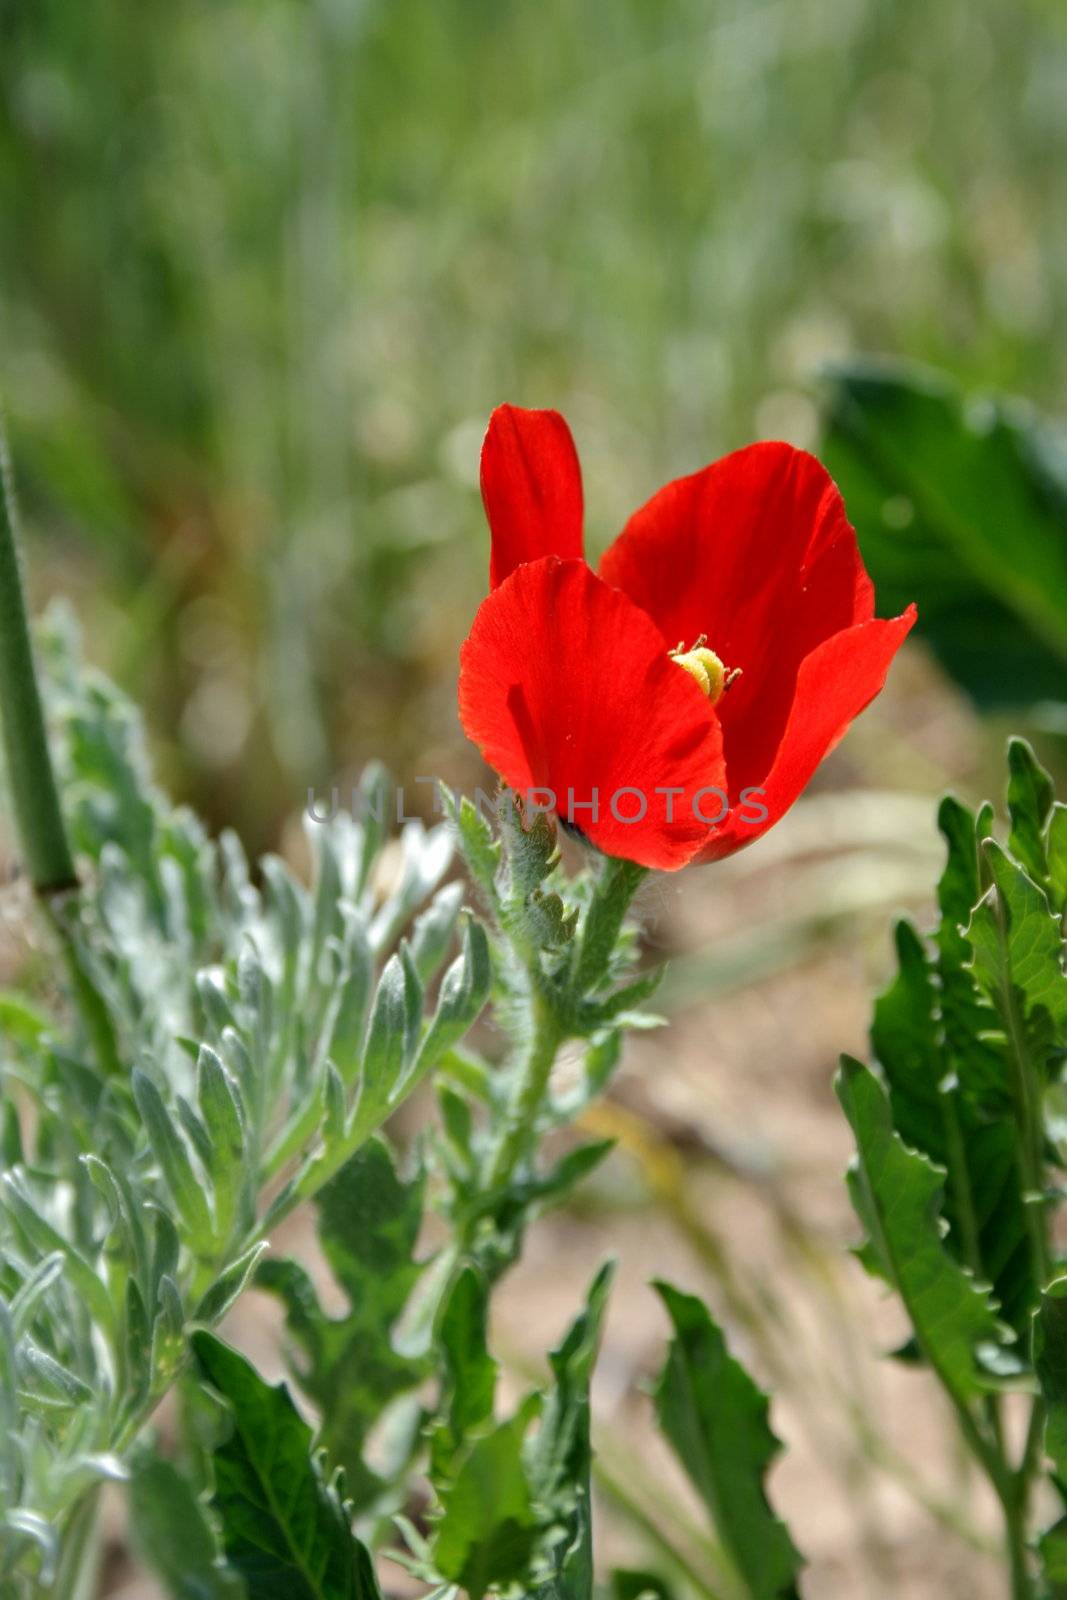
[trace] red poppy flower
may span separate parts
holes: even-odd
[[[481,487],[492,536],[491,587],[461,652],[459,707],[464,730],[507,784],[577,826],[602,852],[666,871],[727,855],[760,837],[793,804],[822,759],[883,686],[890,662],[915,620],[914,606],[892,621],[873,618],[874,595],[837,487],[816,459],[784,443],[756,443],[665,487],[632,517],[594,574],[582,556],[583,497],[578,459],[567,424],[558,413],[501,406],[492,415],[482,452]]]

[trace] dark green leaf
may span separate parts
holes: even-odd
[[[943,1215],[950,1226],[946,1242],[958,1260],[991,1285],[1003,1318],[1025,1339],[1036,1294],[1016,1150],[1015,1126],[1010,1114],[993,1119],[964,1092],[971,1057],[958,1058],[947,1044],[939,1007],[945,989],[938,985],[925,946],[911,924],[902,921],[896,933],[898,975],[876,1004],[870,1042],[889,1086],[893,1126],[905,1144],[948,1171]]]
[[[268,1387],[244,1358],[210,1334],[202,1331],[193,1334],[192,1345],[203,1379],[226,1400],[234,1420],[231,1434],[214,1452],[215,1487],[212,1504],[221,1522],[226,1560],[246,1581],[249,1600],[381,1600],[368,1552],[352,1534],[348,1518],[334,1489],[326,1483],[311,1452],[312,1432],[298,1414],[285,1386]]]
[[[654,1395],[660,1425],[713,1518],[720,1539],[752,1600],[786,1600],[797,1595],[797,1575],[802,1564],[787,1531],[768,1505],[764,1478],[780,1447],[768,1424],[768,1400],[727,1350],[723,1336],[700,1300],[659,1281],[656,1286],[670,1317],[674,1335]]]
[[[1034,1322],[1034,1364],[1046,1408],[1045,1447],[1061,1496],[1067,1496],[1067,1276],[1053,1281],[1042,1295],[1039,1310]],[[1043,1572],[1048,1583],[1051,1600],[1060,1600],[1067,1591],[1067,1517],[1047,1529],[1039,1543]]]
[[[474,1441],[460,1460],[453,1481],[441,1491],[443,1512],[432,1543],[433,1558],[440,1575],[465,1589],[471,1600],[481,1600],[490,1586],[501,1587],[524,1578],[538,1539],[539,1524],[524,1463],[524,1441],[536,1408],[536,1397],[532,1397],[512,1419]]]
[[[841,488],[884,613],[896,613],[914,599],[919,606],[919,627],[947,669],[980,704],[1021,706],[1064,697],[1067,653],[1067,451],[1062,438],[1019,402],[990,398],[968,401],[946,378],[920,369],[858,361],[833,369],[828,377],[827,430],[822,457]]]
[[[224,1565],[215,1537],[201,1505],[184,1478],[168,1461],[146,1456],[134,1461],[129,1480],[130,1522],[134,1545],[142,1561],[155,1573],[173,1600],[237,1600],[246,1591],[238,1576]]]
[[[1057,802],[1052,808],[1047,834],[1047,855],[1049,874],[1049,888],[1050,902],[1055,913],[1062,918],[1067,912],[1067,807]]]
[[[489,1290],[483,1274],[472,1266],[464,1266],[455,1278],[441,1312],[437,1331],[447,1402],[448,1443],[451,1450],[459,1448],[470,1434],[492,1416],[498,1365],[489,1352],[487,1341]]]
[[[1006,1032],[1012,1037],[1019,1032],[1018,1016],[1040,1028],[1042,1021],[1052,1025],[1048,1046],[1062,1038],[1067,1022],[1067,980],[1063,968],[1063,942],[1059,920],[1051,914],[1043,890],[991,840],[986,841],[981,850],[992,878],[992,886],[974,911],[968,933],[973,951],[975,978],[999,1013]]]
[[[547,1398],[543,1418],[530,1457],[530,1474],[540,1501],[553,1510],[554,1533],[546,1555],[551,1574],[533,1590],[534,1600],[592,1600],[594,1581],[592,1540],[590,1402],[590,1383],[600,1344],[604,1317],[614,1274],[614,1263],[606,1263],[593,1280],[584,1307],[557,1348],[549,1356],[555,1383]]]
[[[848,1178],[855,1211],[869,1234],[860,1256],[868,1270],[890,1283],[900,1296],[923,1355],[960,1406],[987,1387],[974,1358],[977,1349],[1001,1344],[1002,1332],[987,1293],[949,1254],[942,1239],[940,1223],[945,1174],[918,1151],[909,1150],[892,1127],[888,1095],[871,1072],[860,1063],[844,1056],[836,1083],[837,1093],[856,1138],[857,1156]]]
[[[612,1574],[611,1590],[612,1600],[673,1600],[673,1594],[666,1582],[656,1574],[638,1569],[618,1568]]]
[[[349,1303],[349,1311],[337,1319],[323,1312],[308,1275],[293,1261],[267,1261],[259,1266],[256,1284],[278,1295],[286,1307],[288,1332],[300,1359],[293,1372],[322,1415],[320,1441],[347,1472],[348,1491],[357,1506],[366,1505],[384,1487],[363,1461],[363,1447],[368,1431],[391,1400],[420,1383],[425,1366],[397,1353],[390,1336],[421,1271],[413,1258],[423,1213],[423,1179],[401,1180],[385,1142],[375,1137],[359,1150],[321,1191],[316,1201],[320,1242],[333,1273]]]
[[[1010,852],[1036,883],[1044,887],[1047,881],[1048,869],[1045,841],[1045,831],[1051,811],[1054,795],[1051,777],[1038,762],[1030,745],[1022,738],[1012,738],[1008,745],[1009,781],[1007,799],[1011,828],[1008,844]]]

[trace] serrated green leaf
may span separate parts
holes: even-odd
[[[979,865],[978,845],[988,832],[988,824],[950,796],[941,801],[938,823],[947,845],[946,864],[937,888],[941,919],[936,935],[940,1018],[947,1061],[945,1071],[958,1079],[962,1095],[978,1115],[1004,1116],[1013,1110],[1010,1073],[1003,1042],[994,1038],[999,1026],[995,1012],[976,984],[972,964],[972,951],[966,933],[973,911],[984,891]]]
[[[288,1334],[301,1361],[293,1367],[295,1377],[322,1414],[321,1442],[346,1471],[349,1493],[357,1506],[365,1505],[384,1487],[362,1459],[367,1434],[387,1404],[422,1381],[426,1366],[397,1353],[390,1336],[422,1269],[412,1259],[423,1217],[423,1176],[402,1180],[385,1142],[373,1137],[320,1192],[316,1201],[320,1242],[336,1281],[344,1291],[350,1309],[338,1319],[324,1313],[308,1275],[292,1261],[267,1261],[258,1268],[257,1285],[277,1295],[286,1308]]]
[[[544,811],[535,811],[531,819],[526,818],[520,797],[510,791],[503,799],[498,811],[500,831],[508,870],[508,899],[514,909],[521,909],[527,905],[534,892],[553,869],[559,859],[555,822]]]
[[[1034,1366],[1047,1408],[1045,1446],[1058,1478],[1067,1493],[1067,1276],[1054,1279],[1042,1294],[1034,1326]]]
[[[131,1535],[138,1556],[157,1577],[173,1600],[240,1600],[246,1589],[237,1574],[227,1569],[203,1508],[183,1476],[168,1462],[158,1457],[144,1456],[134,1462],[128,1484]]]
[[[1045,842],[1045,833],[1054,797],[1052,779],[1039,763],[1030,745],[1023,739],[1014,737],[1008,743],[1009,781],[1007,799],[1011,828],[1008,841],[1010,852],[1039,886],[1045,887],[1048,870]]]
[[[964,1091],[970,1072],[970,1056],[957,1057],[948,1046],[939,1006],[945,995],[944,981],[939,985],[925,946],[911,923],[901,922],[896,930],[897,976],[875,1005],[870,1041],[889,1088],[893,1127],[907,1146],[922,1153],[948,1173],[943,1213],[949,1226],[946,1243],[960,1262],[991,1285],[1003,1318],[1025,1339],[1036,1294],[1014,1123],[1011,1115],[994,1118]]]
[[[699,1299],[660,1281],[655,1284],[674,1327],[667,1360],[653,1395],[659,1423],[712,1516],[718,1534],[752,1600],[789,1600],[797,1595],[797,1577],[802,1562],[786,1530],[768,1504],[763,1480],[781,1446],[768,1425],[768,1401],[737,1361],[729,1355],[722,1334]]]
[[[460,848],[472,875],[491,898],[495,897],[495,880],[501,857],[501,847],[487,821],[481,816],[473,802],[464,796],[457,807],[451,807],[459,838]],[[446,805],[450,804],[450,797],[446,797]]]
[[[213,1453],[215,1481],[212,1505],[220,1519],[226,1560],[246,1582],[249,1600],[381,1600],[368,1551],[352,1534],[347,1515],[333,1490],[326,1484],[311,1452],[312,1432],[298,1414],[284,1384],[268,1387],[244,1358],[210,1334],[200,1331],[192,1335],[193,1351],[204,1379],[227,1402],[233,1421],[232,1433]]]
[[[901,1297],[921,1352],[955,1401],[962,1407],[987,1387],[974,1358],[981,1346],[995,1347],[1003,1342],[1003,1330],[991,1307],[988,1290],[979,1284],[950,1256],[941,1237],[940,1220],[945,1174],[920,1153],[909,1149],[893,1129],[888,1096],[870,1070],[846,1055],[836,1081],[837,1094],[856,1139],[857,1155],[848,1177],[853,1206],[869,1237],[861,1255],[866,1268],[889,1283]]]
[[[999,1013],[1006,1032],[1012,1033],[1017,996],[1027,1019],[1039,1022],[1038,1013],[1043,1013],[1054,1031],[1050,1043],[1062,1040],[1067,1024],[1067,980],[1063,968],[1064,945],[1058,919],[1051,914],[1046,896],[1034,881],[991,839],[982,845],[982,855],[992,878],[991,887],[972,915],[968,935],[974,955],[974,970],[977,981]]]
[[[1034,1365],[1046,1408],[1044,1449],[1051,1461],[1053,1477],[1062,1496],[1067,1496],[1067,1276],[1052,1281],[1042,1295],[1039,1309],[1034,1321]],[[1049,1600],[1060,1600],[1067,1591],[1067,1518],[1061,1518],[1042,1535],[1038,1545],[1044,1577],[1049,1586]]]
[[[524,1463],[525,1438],[536,1409],[536,1397],[531,1397],[514,1417],[473,1442],[462,1458],[452,1482],[441,1491],[442,1513],[432,1544],[433,1559],[441,1576],[461,1586],[472,1600],[481,1600],[490,1587],[505,1587],[524,1578],[538,1539],[539,1524]]]
[[[1067,914],[1067,806],[1056,802],[1052,808],[1047,830],[1046,848],[1048,865],[1048,892],[1053,911],[1062,918]]]
[[[487,1346],[489,1291],[484,1274],[467,1264],[457,1274],[442,1307],[437,1326],[437,1342],[441,1358],[444,1389],[447,1400],[447,1441],[450,1452],[459,1448],[471,1433],[492,1416],[498,1366]]]
[[[580,912],[577,906],[569,911],[560,894],[535,889],[529,895],[516,919],[521,918],[522,933],[535,947],[547,951],[554,951],[567,944],[574,938]]]
[[[530,1475],[538,1497],[553,1513],[554,1534],[545,1556],[551,1575],[540,1580],[533,1592],[534,1600],[592,1600],[594,1589],[591,1482],[590,1385],[600,1345],[605,1313],[614,1275],[614,1263],[608,1262],[598,1271],[590,1287],[584,1307],[549,1358],[555,1383],[546,1400],[541,1425],[530,1453]]]

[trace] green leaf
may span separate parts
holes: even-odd
[[[492,903],[496,896],[495,881],[501,858],[501,845],[494,837],[490,826],[469,798],[463,797],[457,809],[451,796],[445,791],[445,804],[450,811],[458,833],[460,847],[474,880],[486,891]]]
[[[957,1077],[962,1095],[979,1115],[1012,1115],[1013,1107],[1009,1068],[1003,1043],[994,1037],[999,1026],[995,1012],[977,986],[972,965],[972,950],[966,933],[975,906],[982,897],[983,885],[979,868],[978,846],[987,831],[984,815],[981,820],[951,796],[945,796],[939,809],[939,826],[947,844],[946,864],[937,888],[941,919],[936,935],[940,1018],[947,1061],[945,1071]]]
[[[1043,1020],[1052,1025],[1053,1037],[1047,1040],[1048,1047],[1062,1038],[1067,1022],[1067,980],[1063,968],[1064,947],[1059,921],[1051,914],[1046,896],[1033,880],[992,840],[985,841],[981,851],[992,878],[992,885],[973,913],[968,934],[974,953],[974,970],[977,981],[996,1008],[1009,1035],[1016,1031],[1014,1019],[1019,1010],[1039,1028]]]
[[[1067,1494],[1067,1275],[1054,1280],[1043,1293],[1034,1325],[1034,1366],[1046,1405],[1046,1423],[1045,1446],[1058,1478]]]
[[[542,1421],[530,1457],[530,1474],[539,1499],[554,1511],[555,1530],[547,1556],[551,1575],[537,1584],[533,1600],[592,1600],[594,1588],[591,1491],[590,1384],[600,1345],[605,1313],[614,1275],[614,1264],[608,1261],[594,1277],[583,1308],[558,1347],[549,1356],[555,1383],[547,1398]]]
[[[337,1492],[325,1482],[311,1451],[312,1432],[298,1414],[284,1384],[269,1387],[246,1359],[209,1333],[197,1331],[191,1342],[203,1379],[229,1404],[233,1424],[230,1436],[213,1451],[215,1483],[212,1505],[220,1519],[227,1561],[246,1581],[249,1600],[381,1600],[368,1551],[353,1535]]]
[[[1022,738],[1011,738],[1008,745],[1009,782],[1007,800],[1011,826],[1008,844],[1010,852],[1037,884],[1045,887],[1048,875],[1045,832],[1051,811],[1054,795],[1052,780],[1047,772],[1038,762],[1030,745]]]
[[[639,1569],[619,1568],[612,1573],[611,1588],[612,1600],[674,1600],[673,1593],[665,1581],[655,1573]]]
[[[904,1305],[921,1352],[959,1406],[988,1387],[975,1362],[976,1350],[1001,1344],[1003,1331],[991,1307],[988,1293],[949,1254],[942,1239],[940,1223],[945,1174],[922,1153],[909,1149],[893,1129],[888,1096],[870,1070],[846,1055],[836,1081],[837,1094],[856,1138],[857,1155],[849,1174],[849,1188],[855,1209],[869,1236],[860,1256],[867,1268],[895,1288]]]
[[[520,910],[559,861],[555,823],[544,811],[535,811],[531,820],[527,821],[521,797],[509,791],[502,800],[498,814],[508,873],[508,899],[512,910]]]
[[[137,1554],[159,1579],[173,1600],[239,1600],[246,1590],[237,1575],[224,1565],[215,1537],[201,1505],[184,1477],[166,1460],[146,1455],[134,1461],[129,1480],[130,1528]]]
[[[408,970],[398,954],[393,954],[387,962],[377,988],[371,1014],[360,1079],[360,1118],[377,1115],[378,1109],[387,1107],[393,1089],[403,1069],[411,1008],[409,993],[411,982]],[[421,1010],[421,994],[417,1000]]]
[[[177,1210],[188,1226],[195,1248],[209,1249],[214,1234],[214,1228],[202,1181],[195,1172],[185,1144],[154,1083],[138,1068],[132,1074],[132,1090],[152,1149]]]
[[[489,1293],[485,1276],[473,1266],[465,1265],[456,1276],[441,1311],[437,1329],[437,1340],[442,1361],[443,1379],[448,1400],[447,1411],[448,1444],[452,1450],[459,1448],[470,1434],[492,1416],[498,1365],[488,1350],[487,1337]]]
[[[1052,809],[1047,832],[1047,855],[1049,875],[1048,886],[1051,905],[1056,914],[1062,918],[1067,912],[1067,806],[1056,802]]]
[[[896,930],[897,976],[875,1005],[871,1042],[889,1088],[893,1127],[907,1146],[922,1153],[948,1173],[943,1213],[949,1226],[946,1242],[958,1261],[991,1284],[1003,1318],[1026,1340],[1036,1293],[1012,1116],[992,1118],[963,1091],[969,1072],[969,1056],[958,1061],[947,1043],[938,1005],[944,996],[922,940],[911,924],[902,921]]]
[[[427,984],[438,969],[448,949],[463,903],[465,885],[457,881],[447,885],[437,893],[430,905],[415,921],[410,938],[410,949],[415,968],[422,983]]]
[[[797,1595],[797,1577],[802,1562],[786,1530],[768,1504],[763,1480],[781,1446],[768,1425],[768,1400],[728,1351],[722,1334],[699,1299],[662,1282],[655,1283],[672,1323],[674,1336],[654,1396],[659,1423],[712,1516],[720,1538],[752,1600],[786,1600]]]
[[[268,1246],[264,1240],[252,1245],[227,1267],[206,1292],[196,1309],[193,1320],[209,1324],[220,1321],[246,1288],[262,1255]]]
[[[216,1053],[207,1046],[201,1045],[197,1073],[197,1096],[201,1117],[209,1139],[209,1170],[212,1181],[218,1237],[226,1241],[239,1215],[248,1221],[249,1197],[246,1193],[248,1163],[246,1157],[247,1134],[245,1113],[238,1086]]]
[[[422,1270],[413,1258],[423,1215],[423,1176],[401,1180],[385,1141],[374,1137],[351,1158],[317,1196],[319,1240],[329,1265],[348,1302],[348,1311],[337,1319],[324,1313],[307,1273],[293,1261],[266,1261],[259,1266],[256,1285],[277,1295],[286,1307],[288,1333],[294,1348],[294,1376],[322,1415],[319,1441],[346,1470],[349,1495],[359,1508],[371,1502],[384,1486],[363,1460],[364,1439],[386,1405],[421,1382],[426,1368],[396,1351],[391,1333]]]
[[[1039,1309],[1034,1321],[1034,1365],[1046,1407],[1045,1448],[1052,1465],[1052,1472],[1061,1496],[1067,1496],[1067,1276],[1052,1281],[1042,1295]],[[1044,1533],[1039,1542],[1043,1571],[1053,1600],[1067,1593],[1067,1518],[1062,1518]]]
[[[413,1087],[439,1060],[443,1054],[460,1040],[478,1017],[489,996],[492,980],[492,968],[489,943],[484,927],[471,917],[464,930],[462,951],[442,977],[436,1010],[423,1042],[407,1088]]]
[[[945,377],[917,368],[860,360],[831,369],[827,383],[827,429],[821,455],[841,489],[884,612],[893,615],[914,599],[919,609],[918,628],[947,669],[981,706],[1019,706],[1063,698],[1067,655],[1067,455],[1062,436],[1016,400],[991,398],[968,399]]]
[[[433,1561],[442,1577],[465,1588],[471,1600],[481,1600],[490,1587],[500,1588],[524,1578],[537,1542],[540,1527],[524,1463],[524,1440],[537,1407],[537,1397],[531,1397],[514,1417],[473,1442],[463,1456],[452,1482],[441,1491],[442,1513],[432,1544]]]

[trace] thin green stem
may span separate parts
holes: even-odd
[[[3,424],[0,417],[0,631],[0,707],[6,765],[20,841],[34,889],[45,898],[78,886],[61,810],[48,746],[38,682],[34,665],[17,540],[17,517],[10,461]]]
[[[648,873],[648,869],[629,861],[608,857],[603,862],[600,875],[585,921],[573,979],[573,988],[576,996],[588,995],[605,976],[624,920],[637,889]]]
[[[486,1188],[491,1191],[504,1185],[535,1140],[537,1115],[545,1098],[555,1059],[564,1035],[556,1014],[534,987],[531,997],[531,1025],[529,1042],[504,1113],[486,1175]]]
[[[68,917],[70,898],[79,885],[63,819],[49,749],[29,629],[18,542],[18,522],[12,470],[3,418],[0,412],[0,718],[6,767],[20,843],[34,890],[44,905],[68,970],[77,1007],[103,1071],[109,1075],[122,1069],[112,1018],[84,963]]]

